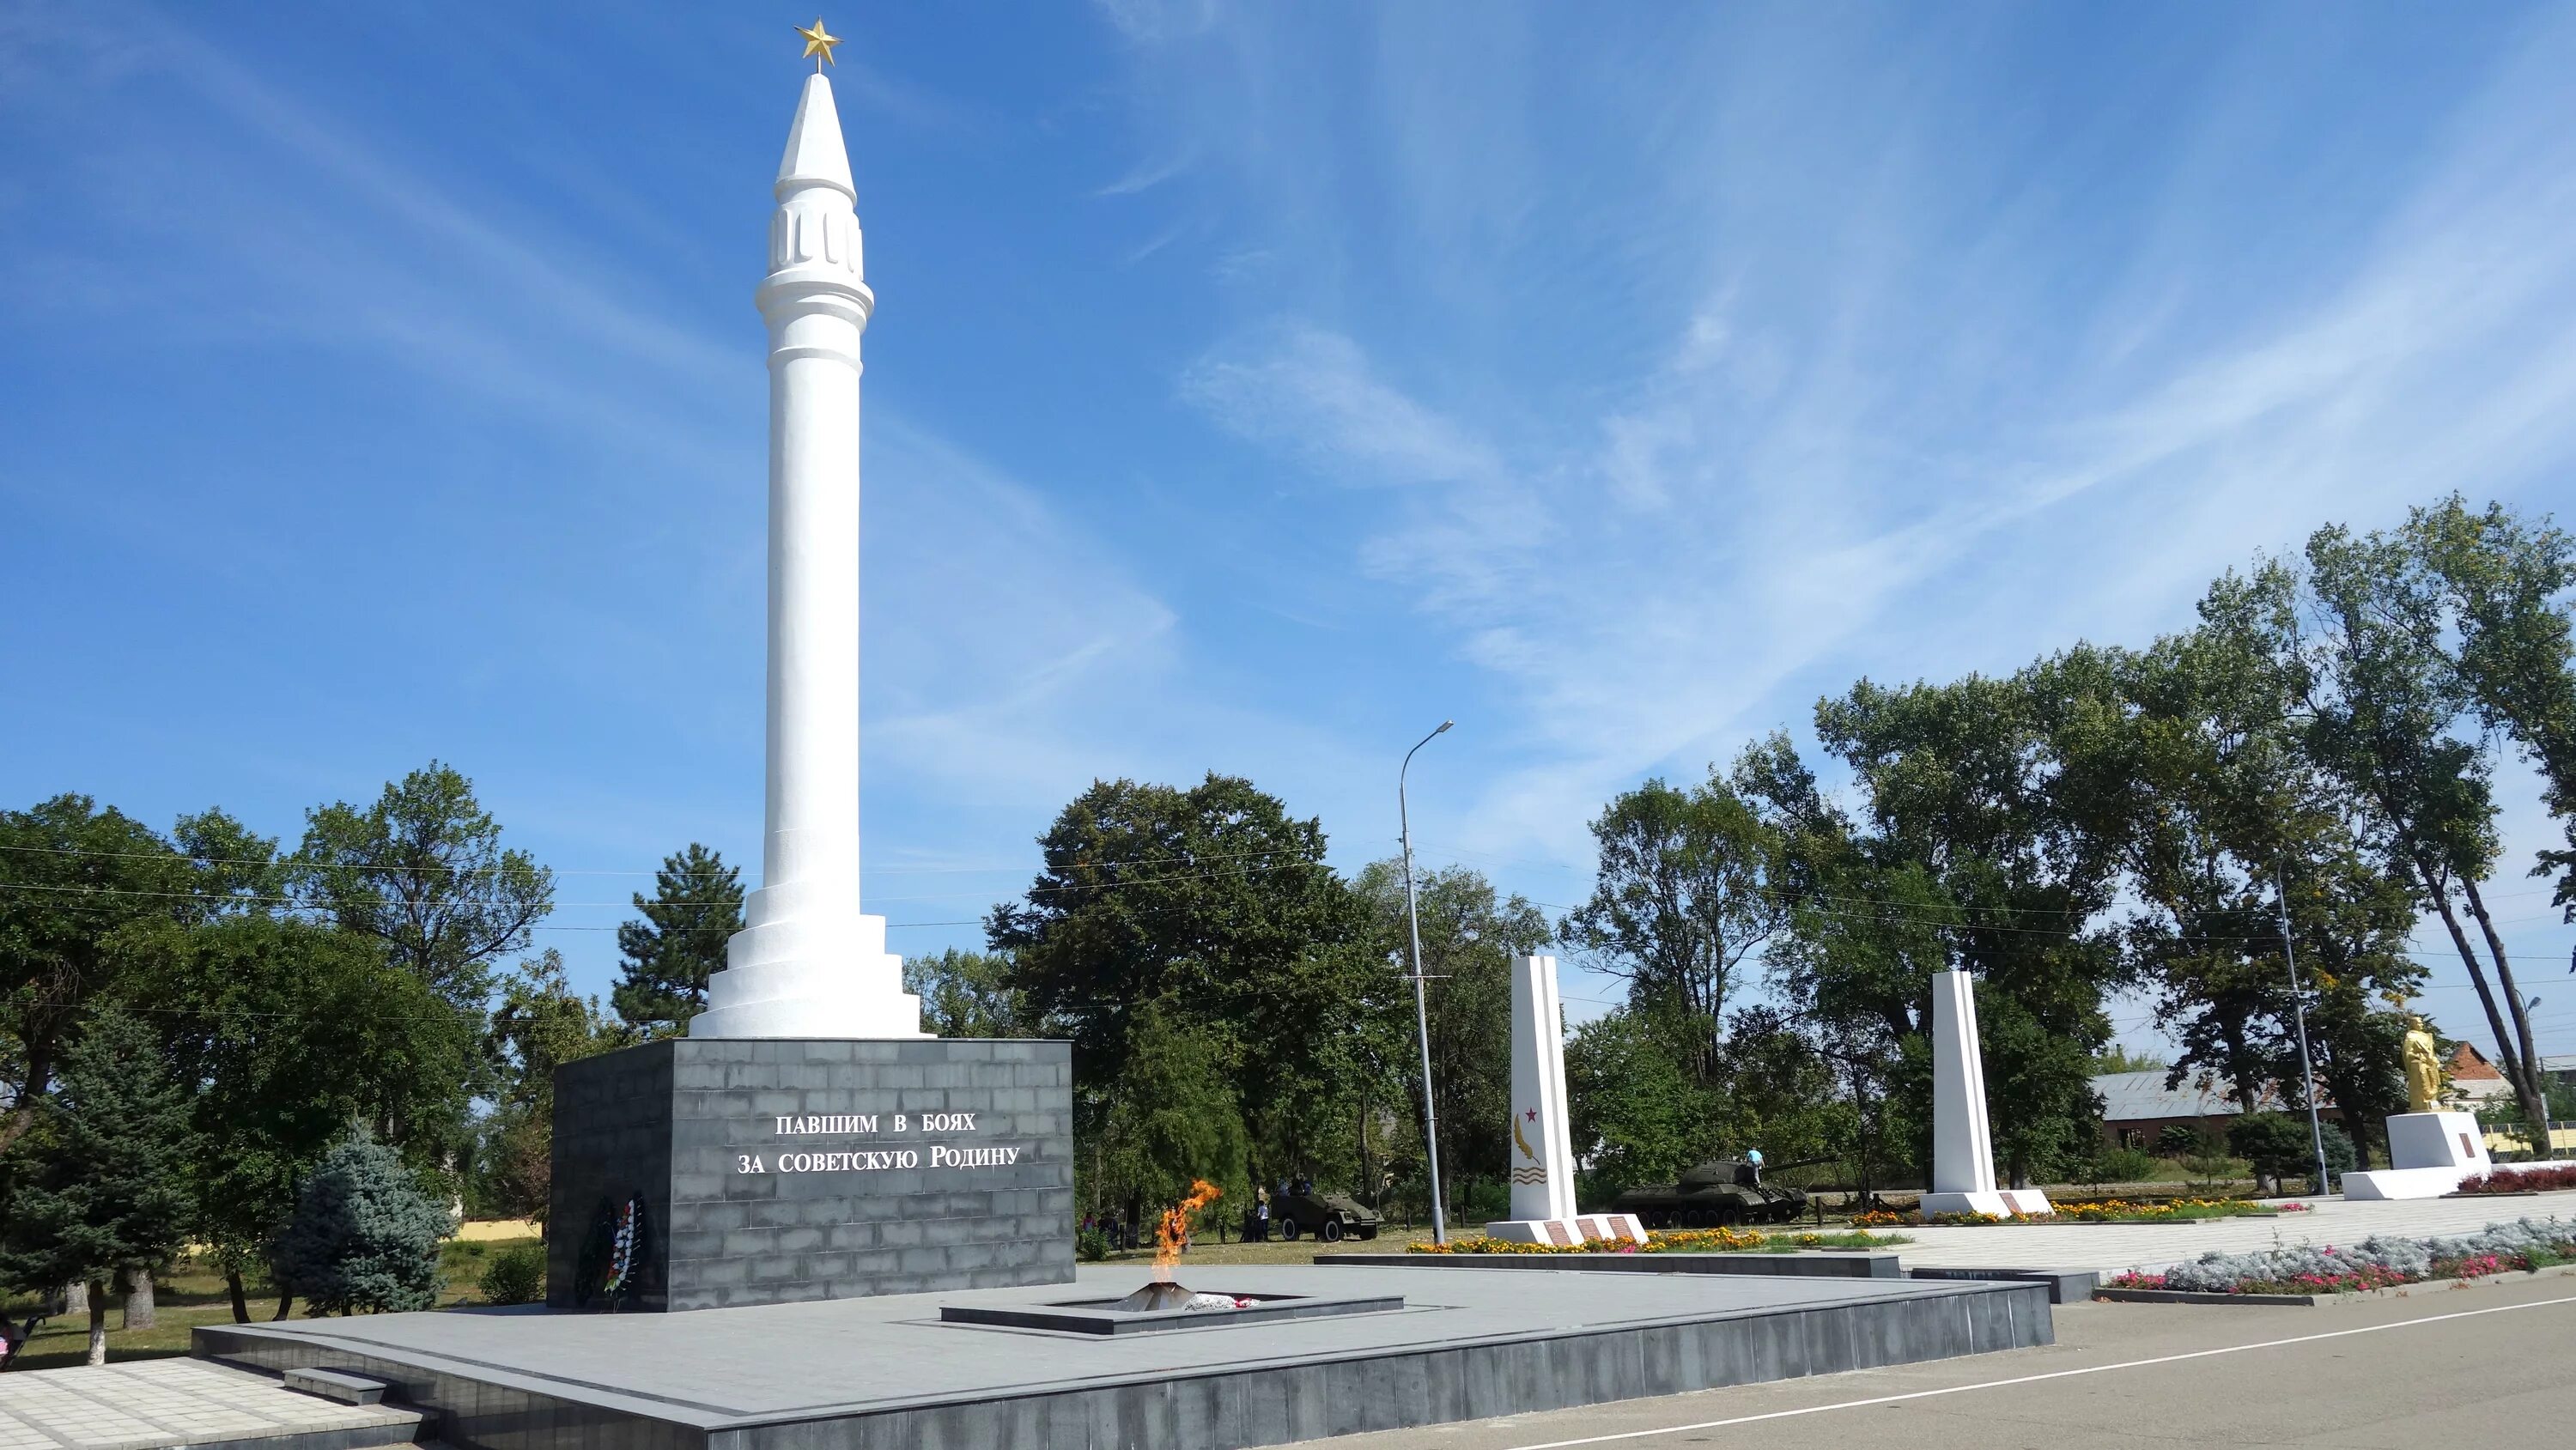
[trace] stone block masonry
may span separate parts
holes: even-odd
[[[557,1070],[549,1234],[549,1306],[560,1309],[668,1311],[1070,1282],[1074,1273],[1070,1050],[1065,1042],[1011,1040],[683,1039],[660,1041],[566,1064]]]

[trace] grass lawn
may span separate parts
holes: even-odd
[[[201,1262],[183,1260],[174,1273],[156,1282],[157,1325],[149,1330],[123,1330],[121,1307],[112,1306],[108,1315],[108,1354],[111,1362],[182,1356],[188,1352],[193,1327],[233,1322],[223,1278]],[[85,1312],[48,1321],[8,1368],[12,1371],[81,1365],[86,1362],[88,1321]],[[483,1302],[476,1285],[485,1265],[508,1241],[450,1242],[442,1246],[439,1308]],[[266,1322],[277,1307],[274,1291],[256,1279],[248,1285],[253,1322]],[[21,1323],[31,1301],[15,1297],[7,1301],[6,1314]],[[300,1302],[291,1318],[309,1317]]]

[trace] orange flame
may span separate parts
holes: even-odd
[[[1173,1281],[1173,1270],[1189,1232],[1191,1216],[1221,1196],[1221,1189],[1205,1180],[1194,1180],[1191,1193],[1182,1203],[1164,1212],[1156,1231],[1157,1247],[1154,1271],[1157,1282],[1168,1283]]]

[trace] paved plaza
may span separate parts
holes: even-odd
[[[456,1444],[554,1444],[616,1450],[725,1444],[741,1450],[854,1442],[887,1447],[1088,1444],[1135,1450],[1204,1450],[1601,1401],[2045,1343],[2051,1307],[2039,1286],[1870,1279],[1507,1272],[1452,1268],[1319,1269],[1233,1265],[1184,1271],[1192,1288],[1261,1295],[1367,1292],[1402,1296],[1399,1311],[1112,1336],[941,1322],[943,1305],[1002,1307],[1120,1296],[1147,1281],[1145,1269],[1085,1267],[1076,1286],[886,1296],[661,1315],[570,1315],[530,1310],[396,1314],[197,1329],[198,1353],[272,1370],[312,1364],[347,1369],[395,1382],[410,1401],[444,1411],[439,1433]]]
[[[2053,1345],[1966,1358],[1315,1442],[1309,1450],[1667,1450],[1703,1445],[1752,1450],[1849,1450],[1853,1446],[1933,1450],[2172,1450],[2178,1446],[2330,1447],[2334,1450],[2416,1450],[2451,1446],[2541,1447],[2568,1444],[2576,1418],[2576,1381],[2566,1364],[2576,1340],[2576,1286],[2564,1277],[2432,1289],[2331,1308],[2088,1303],[2060,1307]]]
[[[2353,1243],[2375,1234],[2423,1236],[2467,1232],[2493,1222],[2555,1216],[2576,1220],[2576,1191],[2540,1194],[2398,1201],[2288,1200],[2312,1203],[2308,1211],[2269,1217],[2136,1224],[2032,1223],[1967,1227],[1926,1226],[1902,1229],[1916,1242],[1897,1248],[1906,1266],[1951,1268],[2036,1267],[2116,1272],[2132,1268],[2153,1269],[2192,1259],[2211,1250],[2242,1252],[2280,1245]]]
[[[310,1436],[313,1443],[342,1447],[409,1443],[422,1418],[418,1411],[348,1405],[286,1389],[277,1378],[188,1359],[169,1359],[0,1375],[0,1450],[155,1450],[159,1447],[275,1443],[285,1437]]]

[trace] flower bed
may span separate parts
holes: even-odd
[[[1975,1226],[2021,1223],[2073,1222],[2138,1224],[2273,1215],[2307,1210],[2305,1204],[2268,1205],[2240,1199],[2107,1199],[2068,1200],[2053,1205],[2053,1215],[1992,1214],[1972,1212],[1934,1214],[1928,1217],[1879,1211],[1854,1217],[1855,1225],[1870,1226],[1883,1223],[1920,1223],[1935,1226]]]
[[[2133,1200],[2113,1198],[2071,1201],[2056,1205],[2058,1218],[2087,1222],[2147,1223],[2274,1215],[2285,1211],[2305,1211],[2305,1204],[2272,1206],[2241,1199],[2189,1199]]]
[[[1801,1249],[1865,1249],[1912,1242],[1902,1235],[1872,1235],[1864,1232],[1837,1234],[1769,1234],[1756,1230],[1718,1227],[1651,1231],[1643,1247],[1629,1241],[1560,1245],[1499,1240],[1482,1236],[1457,1237],[1445,1245],[1419,1242],[1407,1246],[1410,1254],[1521,1254],[1779,1252]]]
[[[2159,1274],[2132,1271],[2107,1280],[2103,1287],[2227,1294],[2299,1294],[2355,1292],[2429,1281],[2474,1279],[2512,1270],[2534,1270],[2576,1260],[2576,1222],[2554,1219],[2491,1224],[2471,1235],[2420,1239],[2374,1236],[2354,1246],[2278,1248],[2243,1254],[2212,1253]]]
[[[2576,1189],[2576,1162],[2561,1166],[2528,1168],[2521,1171],[2498,1171],[2464,1180],[2455,1191],[2459,1195],[2478,1195]]]

